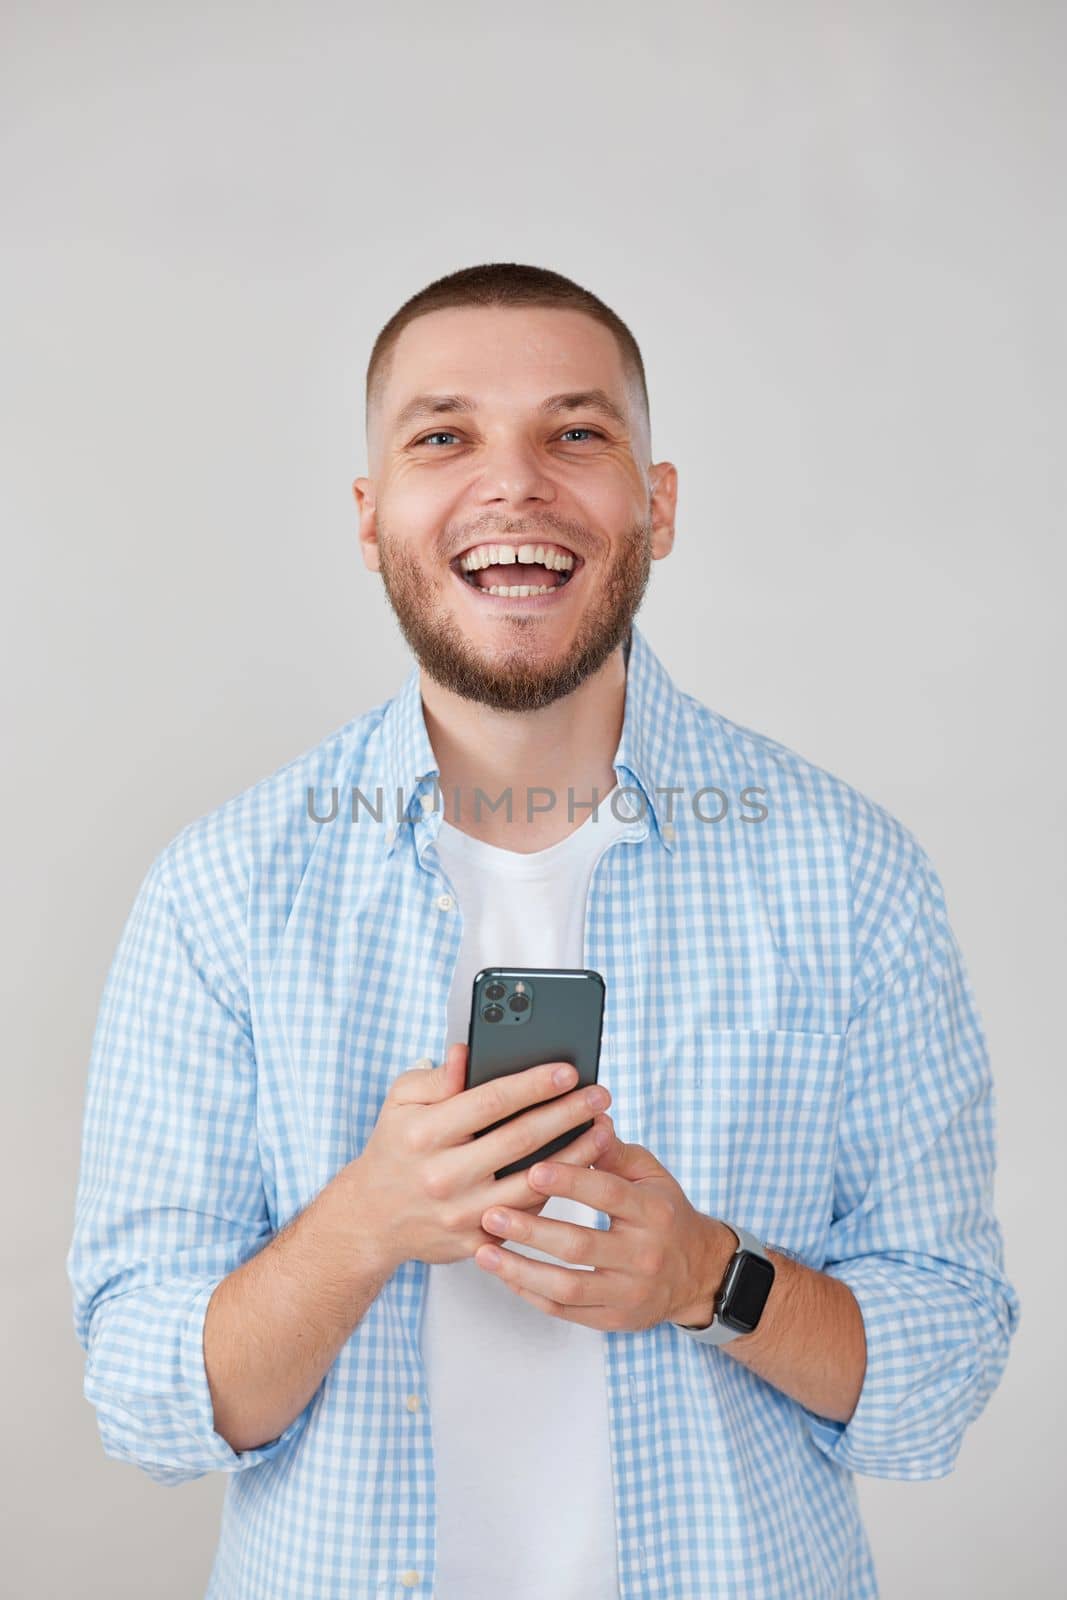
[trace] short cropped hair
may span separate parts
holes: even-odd
[[[636,379],[644,410],[645,425],[650,434],[648,390],[642,356],[636,340],[627,325],[596,295],[555,271],[523,264],[498,262],[464,268],[437,279],[409,298],[393,315],[377,335],[369,360],[366,377],[365,400],[368,429],[372,407],[378,406],[387,380],[392,354],[402,330],[417,317],[437,310],[473,306],[537,306],[556,307],[583,312],[609,329],[616,340],[628,380]]]

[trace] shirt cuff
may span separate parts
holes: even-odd
[[[848,1423],[827,1419],[801,1407],[813,1443],[829,1460],[862,1474],[895,1479],[924,1480],[947,1476],[956,1464],[966,1418],[952,1398],[967,1390],[975,1359],[970,1327],[957,1325],[949,1307],[942,1306],[939,1319],[943,1334],[933,1349],[927,1336],[928,1320],[917,1302],[915,1330],[909,1320],[908,1272],[871,1256],[822,1269],[847,1284],[861,1309],[866,1339],[866,1367],[858,1402]],[[936,1279],[925,1273],[921,1275],[936,1290]]]
[[[236,1452],[214,1426],[214,1408],[207,1376],[203,1345],[203,1335],[208,1305],[222,1277],[200,1287],[191,1304],[180,1335],[180,1361],[182,1378],[190,1410],[190,1424],[198,1443],[220,1470],[238,1471],[271,1459],[278,1454],[301,1432],[308,1420],[313,1399],[278,1437],[258,1447]]]

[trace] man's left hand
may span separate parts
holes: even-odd
[[[502,1207],[490,1208],[480,1218],[486,1232],[530,1246],[571,1265],[551,1265],[514,1250],[499,1250],[499,1264],[489,1263],[490,1245],[481,1246],[473,1258],[483,1270],[491,1271],[517,1294],[548,1315],[605,1331],[638,1331],[669,1320],[704,1325],[711,1319],[712,1296],[736,1247],[731,1230],[695,1209],[672,1174],[642,1145],[625,1143],[616,1137],[593,1168],[542,1162],[528,1171],[528,1180],[537,1194],[568,1196],[610,1216],[610,1228],[603,1230]]]

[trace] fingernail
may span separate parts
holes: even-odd
[[[414,1062],[414,1068],[422,1070],[433,1068],[433,1062],[430,1057],[425,1056]]]
[[[565,1087],[574,1082],[577,1076],[576,1069],[571,1065],[559,1067],[553,1074],[553,1081],[557,1086]]]

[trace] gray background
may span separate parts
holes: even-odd
[[[143,871],[177,830],[394,691],[410,662],[379,585],[361,566],[350,481],[365,469],[360,388],[373,336],[405,297],[447,270],[498,258],[548,265],[593,288],[631,324],[648,363],[654,457],[680,470],[677,546],[655,570],[640,622],[678,682],[724,714],[782,740],[883,803],[918,835],[940,871],[992,1045],[999,1109],[997,1203],[1024,1315],[1005,1377],[949,1478],[925,1484],[856,1479],[886,1596],[1004,1596],[1024,1571],[1028,1595],[1054,1595],[1065,1562],[1057,1485],[1062,1433],[1063,978],[1062,535],[1063,312],[1064,8],[1050,4],[587,5],[252,6],[15,5],[2,8],[4,717],[5,1061],[2,1129],[4,1450],[0,1459],[0,1592],[14,1596],[192,1597],[204,1592],[225,1482],[218,1473],[169,1491],[103,1454],[82,1383],[63,1262],[71,1231],[88,1047],[106,970]]]

